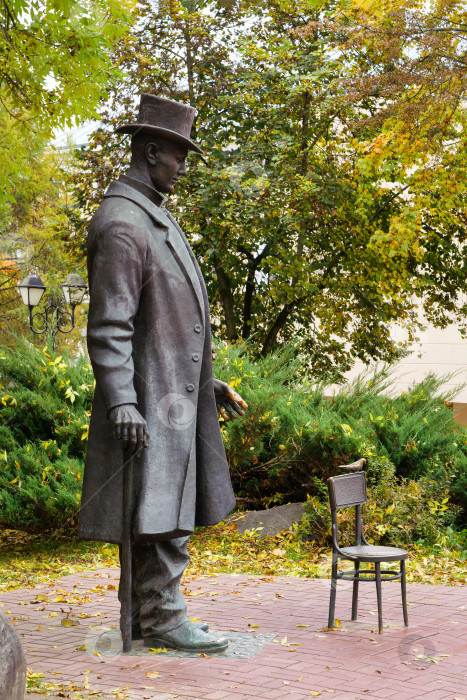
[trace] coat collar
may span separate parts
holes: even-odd
[[[134,202],[141,208],[158,224],[167,229],[170,227],[170,222],[166,215],[164,215],[163,210],[154,203],[147,197],[133,187],[121,181],[113,181],[110,185],[104,195],[104,198],[109,197],[122,197]]]
[[[152,201],[158,207],[163,206],[168,199],[163,194],[158,191],[151,185],[127,174],[121,174],[118,181],[129,185]]]

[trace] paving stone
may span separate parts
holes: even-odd
[[[181,700],[246,700],[253,698],[297,700],[310,697],[310,689],[321,693],[323,698],[353,700],[385,698],[444,700],[467,697],[467,617],[465,589],[417,584],[408,585],[409,607],[409,629],[401,628],[400,589],[396,584],[383,584],[385,630],[382,636],[375,633],[375,591],[361,586],[358,621],[350,622],[351,591],[342,586],[342,593],[338,589],[337,614],[343,627],[333,632],[325,632],[329,596],[329,580],[222,575],[200,578],[186,584],[189,615],[209,621],[211,628],[232,637],[231,651],[242,651],[234,645],[240,641],[249,649],[247,654],[201,656],[152,653],[137,644],[133,655],[122,655],[118,649],[119,606],[115,587],[118,581],[118,570],[102,569],[63,578],[48,586],[20,590],[0,595],[4,610],[10,610],[25,649],[29,666],[37,673],[42,671],[47,682],[66,685],[72,682],[82,686],[85,671],[89,671],[89,687],[104,693],[98,698],[113,697],[111,690],[129,685],[130,700],[168,700],[175,695]],[[83,605],[66,604],[72,608],[69,618],[81,622],[77,627],[62,627],[60,605],[52,602],[59,589],[87,598]],[[94,655],[95,645],[106,629],[111,631],[110,652]],[[23,606],[18,603],[33,601],[40,590],[51,600],[40,605]],[[421,653],[438,658],[437,664],[416,657]],[[158,679],[146,678],[146,672],[159,671]],[[79,618],[81,612],[95,617]],[[49,618],[50,612],[58,612],[57,617]],[[90,647],[85,651],[75,651],[84,646]],[[253,631],[249,624],[259,625]]]

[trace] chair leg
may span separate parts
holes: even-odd
[[[334,629],[335,613],[336,589],[337,585],[338,561],[337,553],[333,552],[332,557],[331,584],[330,599],[329,608],[328,625],[328,629]]]
[[[378,618],[378,631],[381,635],[383,631],[382,608],[382,597],[381,574],[381,567],[380,562],[376,562],[375,565],[376,593],[377,592]]]
[[[354,567],[354,579],[353,583],[352,606],[352,621],[357,620],[358,600],[359,575],[360,562],[355,562]]]
[[[406,571],[405,560],[401,560],[400,564],[401,578],[401,587],[402,601],[404,621],[404,625],[407,627],[409,626],[408,619],[407,603],[406,584]]]

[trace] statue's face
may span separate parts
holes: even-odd
[[[160,139],[157,144],[149,143],[146,148],[146,155],[149,166],[149,173],[154,187],[161,193],[172,193],[178,179],[186,174],[186,158],[189,150],[184,146],[168,140]]]

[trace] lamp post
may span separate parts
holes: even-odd
[[[75,328],[75,307],[81,303],[87,290],[84,280],[78,274],[70,274],[61,285],[64,300],[71,308],[71,312],[61,300],[57,301],[50,295],[48,304],[44,310],[33,313],[33,309],[38,306],[46,289],[46,287],[38,275],[30,274],[17,285],[24,304],[29,307],[29,326],[33,333],[40,334],[50,332],[52,337],[52,348],[55,349],[55,339],[57,332],[69,333]]]

